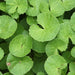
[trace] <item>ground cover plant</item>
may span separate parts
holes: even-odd
[[[0,0],[0,75],[75,75],[75,0]]]

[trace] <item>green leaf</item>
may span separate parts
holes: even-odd
[[[44,67],[45,60],[46,58],[44,56],[39,58],[38,57],[34,57],[33,62],[34,60],[34,64],[32,70],[34,73],[43,72],[45,72]]]
[[[51,11],[52,14],[56,16],[56,17],[61,15],[64,14],[65,10],[64,9],[63,4],[61,0],[49,0],[50,7]]]
[[[71,55],[71,52],[69,51],[64,51],[66,52],[62,53],[62,55],[67,62],[68,63],[69,63],[75,60]]]
[[[38,72],[37,75],[47,75],[43,72]]]
[[[0,38],[5,39],[6,39],[12,36],[15,32],[17,28],[17,24],[15,20],[12,18],[6,15],[2,15],[1,17],[0,15]]]
[[[40,13],[39,10],[40,2],[42,1],[38,0],[28,0],[29,4],[29,6],[27,10],[26,14],[30,16],[36,16]]]
[[[41,0],[39,8],[40,13],[41,12],[48,12],[49,10],[49,5],[48,0],[42,0],[44,1]]]
[[[32,50],[33,50],[39,53],[45,53],[45,47],[47,43],[48,42],[39,42],[35,40],[33,40]]]
[[[71,72],[75,72],[75,62],[71,62],[69,65],[69,68]]]
[[[75,48],[74,46],[71,50],[71,54],[75,59]]]
[[[49,56],[55,54],[57,55],[58,53],[58,49],[62,52],[66,50],[67,46],[67,44],[63,41],[57,38],[49,42],[48,43],[46,46],[46,48],[45,48],[47,56]]]
[[[68,75],[75,75],[75,72],[69,72]]]
[[[6,2],[6,7],[9,14],[12,14],[16,12],[19,14],[24,14],[26,11],[28,7],[28,5],[27,0],[21,0],[23,1],[19,0],[5,0]]]
[[[4,52],[2,48],[0,48],[0,60],[3,58],[4,54]]]
[[[7,72],[8,73],[4,73],[4,75],[13,75],[11,73]]]
[[[0,2],[0,10],[6,12],[6,6],[5,2]]]
[[[13,39],[10,43],[9,48],[10,53],[15,56],[20,57],[22,57],[30,53],[32,46],[32,38],[27,34],[25,35],[21,34],[19,35],[18,35],[14,38]]]
[[[1,71],[0,74],[1,75],[3,75]]]
[[[27,16],[27,19],[26,20],[28,25],[36,25],[37,24],[36,17]]]
[[[63,7],[65,8],[65,12],[66,11],[72,10],[75,6],[75,0],[62,0],[63,4]]]
[[[62,56],[58,55],[51,55],[53,56],[49,56],[46,61],[44,65],[46,71],[48,75],[61,75],[60,71],[68,66],[67,65],[67,64],[65,60]]]
[[[33,39],[34,39],[41,42],[48,41],[50,41],[54,39],[58,33],[60,28],[60,25],[57,19],[50,13],[42,13],[37,16],[37,20],[38,24],[42,26],[42,28],[37,25],[31,25],[29,31],[29,33]],[[36,34],[37,34],[37,35],[36,36]]]
[[[73,13],[71,17],[70,24],[71,22],[71,27],[73,30],[74,32],[75,30],[75,13]]]
[[[71,37],[72,29],[71,31],[70,21],[69,20],[65,20],[63,21],[65,22],[61,23],[60,28],[60,30],[57,37],[62,40],[68,44],[69,38]]]
[[[31,58],[28,56],[26,56],[22,58],[18,58],[14,56],[13,57],[10,53],[7,58],[7,65],[9,72],[13,74],[14,75],[23,75],[27,73],[32,67],[33,66],[33,62]]]

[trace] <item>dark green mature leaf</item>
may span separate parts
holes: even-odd
[[[40,53],[45,53],[45,47],[47,43],[48,42],[39,42],[35,40],[33,40],[33,42],[32,49],[37,52]]]
[[[15,57],[10,54],[9,53],[7,60],[7,65],[8,69],[10,72],[11,73],[15,75],[23,75],[26,74],[29,70],[30,72],[31,67],[32,69],[33,63],[32,59],[28,56],[22,57],[24,58],[19,58]]]
[[[38,24],[39,24],[43,27],[41,28],[37,25],[31,25],[29,30],[29,34],[30,34],[32,38],[38,41],[44,42],[45,41],[50,41],[54,39],[58,33],[60,28],[60,26],[58,20],[50,13],[42,13],[37,16],[37,20]],[[42,28],[43,28],[43,29],[42,30]]]

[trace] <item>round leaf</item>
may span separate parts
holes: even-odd
[[[29,30],[29,34],[30,34],[32,38],[38,41],[44,42],[45,41],[50,41],[54,39],[58,33],[60,28],[60,26],[58,20],[50,13],[42,13],[38,15],[37,18],[38,24],[42,26],[42,28],[37,25],[31,25]]]
[[[19,58],[15,57],[10,54],[9,54],[7,58],[7,65],[9,72],[13,74],[14,75],[23,75],[27,73],[32,67],[33,66],[33,62],[31,58],[28,56],[22,57],[24,58]]]
[[[15,20],[12,18],[6,15],[2,15],[1,17],[0,15],[0,38],[6,39],[12,36],[15,32],[17,28],[17,24]]]
[[[60,70],[66,68],[67,64],[65,60],[62,56],[58,55],[51,55],[53,56],[49,56],[46,61],[44,67],[45,65],[45,69],[48,75],[60,75]]]
[[[21,35],[17,35],[10,43],[9,48],[10,53],[14,55],[14,56],[21,57],[22,57],[30,53],[32,46],[32,41],[31,37],[27,34],[26,35],[20,34]]]

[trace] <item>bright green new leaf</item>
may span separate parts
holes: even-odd
[[[75,62],[71,62],[69,65],[69,68],[71,72],[75,72]]]
[[[67,44],[63,41],[57,38],[49,42],[48,43],[46,46],[46,52],[47,56],[53,55],[54,54],[58,54],[58,48],[61,52],[66,50],[67,46]]]
[[[28,5],[27,0],[5,0],[6,2],[6,9],[10,15],[11,14],[12,14],[16,12],[20,14],[24,14],[26,11],[28,7]]]
[[[29,33],[31,35],[32,38],[38,41],[40,41],[40,42],[44,42],[44,41],[50,41],[54,39],[58,33],[60,28],[60,25],[57,19],[51,13],[48,12],[48,13],[42,13],[37,16],[37,21],[40,26],[37,25],[32,25],[30,26]],[[41,26],[41,27],[40,27]]]
[[[32,38],[27,34],[25,35],[22,34],[18,35],[14,38],[13,39],[10,43],[9,48],[10,53],[15,56],[19,57],[23,57],[28,54],[30,53],[32,46]]]
[[[45,47],[47,43],[48,42],[39,42],[35,40],[33,40],[33,42],[32,49],[37,52],[40,53],[45,53]]]
[[[33,63],[32,59],[28,56],[26,56],[22,58],[18,58],[14,56],[13,57],[10,53],[7,58],[7,65],[9,72],[13,74],[14,75],[23,75],[27,73],[29,70],[30,72],[31,67],[32,69]]]
[[[4,54],[4,52],[2,48],[0,48],[0,60],[3,58]]]
[[[15,20],[12,18],[6,15],[2,15],[1,17],[0,15],[0,38],[5,39],[6,39],[12,36],[15,32],[17,28],[17,24]]]
[[[67,65],[67,64],[65,60],[62,56],[58,55],[51,55],[53,56],[49,56],[46,61],[44,65],[45,69],[45,71],[46,71],[48,75],[61,75],[61,72],[60,71],[68,66]]]
[[[61,0],[49,0],[50,7],[51,11],[51,13],[55,15],[56,17],[62,15],[65,11]]]
[[[63,6],[65,9],[65,11],[68,11],[73,9],[74,7],[75,9],[75,0],[62,0],[63,4]]]

